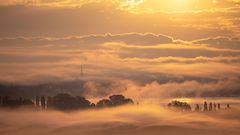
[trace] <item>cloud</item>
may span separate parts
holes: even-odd
[[[214,10],[206,9],[184,12],[173,12],[169,13],[163,12],[130,12],[136,11],[136,7],[124,9],[120,8],[117,2],[97,1],[62,1],[37,1],[40,5],[29,4],[0,6],[0,16],[5,19],[0,20],[0,46],[1,50],[0,55],[0,71],[1,77],[0,81],[4,83],[31,84],[47,83],[48,82],[75,81],[80,72],[80,65],[84,66],[84,80],[91,80],[86,87],[93,89],[93,96],[98,88],[106,96],[108,90],[112,92],[112,86],[102,88],[102,85],[107,86],[105,82],[94,82],[98,79],[116,81],[129,80],[143,84],[148,84],[155,81],[159,82],[160,84],[172,81],[176,83],[181,83],[189,81],[196,81],[195,85],[199,86],[198,82],[205,82],[219,81],[223,79],[235,78],[239,78],[239,41],[238,37],[239,33],[239,7],[234,5],[232,1],[226,5],[219,3]],[[143,1],[139,6],[147,3],[147,1]],[[67,6],[58,7],[62,4],[66,4]],[[74,6],[69,4],[80,3]]]
[[[218,0],[212,1],[214,0],[195,1],[188,1],[184,0],[182,1],[172,0],[164,1],[150,0],[146,0],[142,2],[137,8],[142,9],[146,9],[146,8],[152,11],[156,11],[181,12],[198,11],[207,10],[211,10],[225,8],[229,8],[233,7],[238,6],[239,2],[240,1],[228,0]]]
[[[80,65],[84,66],[84,79],[89,80],[131,80],[139,82],[151,82],[155,80],[166,83],[171,80],[176,82],[180,82],[192,80],[200,81],[205,79],[206,81],[217,80],[224,78],[239,77],[239,50],[228,48],[219,48],[203,44],[176,40],[169,36],[158,34],[159,35],[148,33],[144,34],[138,33],[126,33],[124,34],[113,34],[63,37],[62,38],[40,37],[0,38],[0,45],[2,52],[0,52],[0,74],[3,76],[0,80],[5,83],[36,84],[54,81],[74,81],[80,73]]]
[[[214,58],[205,57],[201,56],[192,58],[178,57],[169,56],[169,57],[150,58],[136,58],[138,57],[130,58],[125,58],[122,60],[127,61],[145,62],[146,64],[150,64],[165,63],[183,63],[187,64],[198,63],[215,63],[213,62],[220,63],[239,63],[240,58],[236,57],[212,57]]]
[[[216,82],[211,82],[205,83],[194,81],[187,81],[179,83],[175,82],[171,82],[162,84],[157,83],[159,82],[154,82],[148,83],[142,86],[139,86],[135,84],[130,82],[126,82],[128,86],[126,90],[122,92],[124,93],[124,94],[137,100],[143,102],[149,100],[156,100],[160,98],[182,97],[225,97],[223,96],[232,97],[238,97],[240,93],[239,88],[239,79],[237,78],[231,78],[233,79],[225,80],[220,80]]]
[[[90,3],[105,2],[104,0],[96,0],[98,1],[90,0],[77,0],[79,1],[71,0],[0,0],[0,4],[6,5],[4,4],[10,4],[14,5],[16,4],[44,6],[82,6],[82,5]],[[174,10],[170,6],[177,3],[182,4],[177,1],[173,0],[169,0],[168,2],[152,0],[112,0],[107,2],[117,3],[119,6],[131,8],[148,9],[157,10],[157,11],[161,10],[160,7],[165,9],[163,10]],[[200,1],[191,1],[185,2],[187,1],[182,2],[184,5],[188,7],[188,10],[196,10],[210,8],[224,8],[237,6],[240,2],[236,0],[218,0],[214,1],[210,0]],[[179,8],[182,6],[175,6],[175,10],[183,10],[183,8]],[[158,5],[160,4],[162,6],[157,7],[154,5]]]
[[[83,94],[95,96],[105,96],[111,93],[118,92],[128,91],[130,85],[141,91],[141,89],[156,89],[154,95],[160,96],[168,89],[176,89],[162,96],[203,96],[209,95],[214,96],[224,95],[223,93],[228,96],[239,95],[237,81],[231,78],[239,78],[240,74],[239,26],[239,11],[238,1],[218,1],[218,4],[213,5],[212,1],[204,1],[205,5],[200,4],[198,8],[194,7],[187,11],[182,12],[152,11],[145,9],[141,12],[137,9],[143,9],[149,1],[134,1],[137,3],[127,2],[128,6],[123,7],[122,3],[127,1],[94,1],[57,0],[51,1],[47,0],[27,1],[16,1],[12,4],[0,6],[0,14],[1,18],[0,25],[0,76],[1,74],[0,82],[4,84],[35,85],[51,83],[81,82],[80,86],[71,83],[67,84],[65,91],[74,91],[73,93]],[[83,66],[84,76],[79,78],[81,70],[81,65]],[[143,95],[153,96],[145,91]],[[230,84],[234,87],[229,90]],[[153,4],[158,7],[160,4]],[[88,91],[81,90],[86,88]],[[186,89],[190,91],[184,91]]]
[[[240,40],[237,38],[221,37],[216,37],[214,38],[210,38],[197,40],[193,41],[193,43],[198,44],[205,44],[211,47],[220,48],[226,48],[224,49],[228,48],[227,49],[239,50],[240,48]]]
[[[228,56],[239,56],[240,52],[238,50],[224,49],[220,49],[208,47],[200,46],[189,45],[175,44],[167,44],[155,46],[140,46],[128,45],[120,43],[108,43],[104,45],[105,47],[117,50],[118,51],[115,52],[119,54],[121,58],[150,58],[169,57],[175,57],[194,58],[199,56],[208,57]]]
[[[94,2],[98,2],[100,1],[86,0],[77,0],[79,1],[73,0],[3,0],[5,1],[0,4],[7,5],[25,5],[30,6],[28,5],[37,6],[82,6],[82,5]]]
[[[142,13],[134,13],[120,9],[110,2],[104,1],[106,2],[91,2],[79,7],[56,7],[34,6],[12,5],[0,7],[0,14],[4,20],[1,20],[0,27],[1,30],[0,37],[37,37],[41,36],[48,37],[65,37],[71,35],[75,35],[84,36],[84,35],[112,33],[112,34],[127,33],[157,33],[155,34],[161,33],[164,35],[170,35],[176,39],[189,40],[194,40],[202,38],[221,36],[236,36],[239,32],[238,20],[239,16],[239,12],[236,7],[227,9],[209,10],[205,10],[197,12],[172,13],[158,12],[148,13],[150,12]]]
[[[118,34],[112,35],[114,34],[97,35],[81,36],[77,36],[58,38],[46,38],[42,37],[28,38],[18,37],[20,38],[1,38],[0,41],[0,45],[3,46],[7,46],[7,47],[23,45],[28,46],[51,45],[76,45],[83,48],[85,47],[88,48],[93,48],[97,49],[97,45],[103,44],[109,42],[120,42],[128,44],[141,45],[153,45],[162,44],[173,43],[173,38],[169,36],[158,34],[147,33],[143,34],[139,33],[127,33],[125,34]]]
[[[7,83],[0,85],[1,96],[10,96],[13,98],[24,97],[33,98],[39,95],[50,96],[56,95],[61,92],[68,93],[76,96],[80,95],[88,98],[94,101],[98,99],[106,97],[115,94],[122,94],[135,100],[141,102],[149,101],[153,100],[154,101],[160,98],[174,98],[187,97],[191,98],[212,97],[236,97],[240,96],[239,85],[239,78],[233,77],[224,78],[220,79],[219,78],[213,79],[201,77],[184,76],[180,76],[168,74],[155,74],[155,78],[153,73],[148,75],[149,76],[143,74],[141,75],[136,73],[129,77],[128,78],[129,80],[123,78],[121,79],[113,79],[108,79],[104,76],[101,78],[92,78],[89,80],[85,78],[80,77],[80,80],[73,80],[69,79],[64,81],[59,78],[55,77],[50,78],[51,73],[46,77],[42,76],[38,76],[38,80],[40,78],[45,79],[43,83],[30,84],[28,83],[24,84],[12,85]],[[31,77],[31,83],[35,82]]]

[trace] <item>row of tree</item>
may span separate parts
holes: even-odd
[[[209,104],[205,101],[203,105],[203,109],[199,104],[196,104],[194,111],[213,111],[220,110],[221,108],[221,104],[219,103],[214,103],[210,102]],[[185,111],[192,111],[191,105],[186,102],[176,101],[172,101],[172,102],[168,104],[168,107],[176,110]],[[227,108],[230,108],[230,106],[231,105],[227,104]]]
[[[103,99],[99,101],[95,104],[84,98],[79,96],[75,97],[65,93],[60,93],[55,96],[51,97],[50,96],[46,98],[47,97],[41,96],[43,97],[36,96],[35,102],[29,99],[21,99],[23,98],[15,99],[11,99],[7,96],[3,98],[0,97],[0,106],[9,108],[26,107],[36,108],[42,110],[48,109],[65,110],[74,110],[81,109],[98,108],[111,107],[124,105],[129,104],[134,104],[133,100],[129,98],[126,98],[122,95],[113,95],[111,96],[107,99]]]
[[[12,99],[8,96],[2,97],[0,95],[0,107],[9,107],[13,108],[21,106],[34,106],[34,104],[32,100],[28,99],[24,99],[20,97],[19,99]]]

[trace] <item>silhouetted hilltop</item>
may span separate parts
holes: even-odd
[[[104,97],[113,93],[113,91],[117,89],[122,88],[122,84],[114,81],[108,80],[99,80],[89,81],[95,85],[93,90],[92,87],[86,87],[86,84],[90,83],[88,81],[78,80],[68,80],[70,81],[65,81],[53,82],[38,84],[30,84],[26,85],[22,84],[14,84],[0,83],[0,96],[10,96],[13,98],[25,97],[26,98],[34,98],[38,95],[50,96],[54,96],[59,93],[70,93],[70,94],[75,96],[79,95],[83,96],[88,94],[92,94],[91,91],[94,91],[94,95],[100,97]],[[196,91],[192,91],[176,92],[171,94],[170,96],[173,97],[178,97],[182,96],[187,97],[240,97],[240,93],[239,89],[226,90],[226,88],[222,89],[223,88],[220,88],[216,90],[211,90],[201,91],[201,94]],[[156,80],[156,77],[155,79],[146,81],[140,81],[138,85],[140,86],[144,86],[149,83],[155,82],[155,81],[159,83],[160,84],[165,84],[169,82],[177,82],[177,83],[186,81],[187,80],[194,80],[198,82],[204,82],[204,79],[198,78],[199,79],[193,78],[187,78],[189,79],[184,78],[183,80],[174,80],[174,78],[170,78],[165,80]],[[213,80],[209,80],[209,82],[216,82]]]
[[[86,89],[84,87],[84,82],[79,80],[80,81],[69,81],[61,82],[47,83],[39,84],[25,85],[17,84],[19,85],[9,84],[0,84],[0,96],[12,96],[10,97],[15,98],[22,97],[29,98],[33,99],[34,98],[38,95],[53,96],[59,93],[66,93],[64,92],[70,93],[73,95],[83,95],[86,91]]]

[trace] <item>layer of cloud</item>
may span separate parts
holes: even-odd
[[[147,10],[158,11],[177,11],[196,10],[209,9],[222,8],[233,7],[238,6],[239,2],[240,1],[234,0],[219,0],[211,1],[213,0],[195,1],[181,1],[171,0],[167,1],[147,0],[112,0],[107,2],[112,3],[116,3],[119,7],[126,8],[132,8],[140,10],[149,9]],[[14,5],[18,4],[23,5],[47,6],[81,6],[85,4],[94,3],[105,2],[105,0],[77,0],[79,1],[71,0],[0,0],[0,4],[5,5]]]
[[[140,34],[142,33],[127,33],[125,34],[118,34],[114,35],[110,34],[100,35],[80,36],[79,37],[75,36],[62,38],[46,38],[42,37],[34,38],[21,38],[23,37],[15,38],[1,38],[0,41],[0,45],[3,46],[8,46],[6,47],[21,45],[31,46],[44,45],[76,45],[83,48],[83,46],[96,49],[96,45],[98,45],[109,42],[120,42],[128,44],[139,45],[153,45],[162,44],[173,43],[173,38],[165,35],[158,35],[150,33]]]
[[[215,37],[217,38],[212,38],[202,39],[194,41],[193,42],[193,43],[198,44],[205,44],[212,47],[221,48],[226,48],[235,50],[239,50],[240,48],[240,39],[236,38],[222,37]]]
[[[239,56],[240,51],[225,49],[220,49],[208,47],[190,45],[192,46],[187,45],[175,44],[168,44],[156,46],[141,46],[125,45],[121,43],[110,43],[103,46],[108,47],[117,50],[116,52],[119,53],[121,57],[148,58],[168,57],[175,57],[194,58],[199,56],[208,57],[227,56]]]
[[[53,95],[60,92],[70,93],[74,95],[80,95],[92,98],[104,97],[113,94],[124,94],[139,101],[143,101],[149,99],[163,97],[203,97],[240,96],[239,89],[239,69],[240,65],[239,50],[228,47],[223,48],[215,46],[215,42],[206,44],[192,42],[178,41],[168,36],[160,35],[132,33],[131,34],[111,35],[113,34],[103,35],[96,35],[80,37],[52,38],[3,38],[0,40],[1,44],[0,48],[5,51],[0,52],[0,71],[1,77],[0,81],[3,85],[1,87],[1,96],[8,95],[18,97],[33,97],[37,95]],[[81,75],[81,67],[83,67],[83,75]],[[18,84],[13,86],[10,84]]]
[[[122,10],[116,7],[116,5],[106,1],[104,2],[96,2],[85,4],[80,7],[74,7],[70,8],[62,7],[63,8],[55,7],[42,7],[17,5],[3,6],[0,7],[0,14],[3,18],[0,23],[1,32],[0,33],[0,37],[29,37],[36,36],[65,37],[71,35],[78,35],[82,36],[92,34],[96,34],[115,33],[113,34],[134,32],[145,33],[149,32],[152,33],[162,33],[165,35],[170,35],[178,39],[189,40],[194,40],[202,38],[221,36],[239,36],[239,8],[235,7],[223,9],[211,10],[204,10],[197,12],[163,13],[165,12],[143,13],[132,13],[127,10]]]
[[[190,83],[197,87],[211,84],[211,87],[216,87],[216,82],[220,82],[234,78],[239,78],[240,71],[239,28],[239,1],[204,1],[197,7],[190,8],[173,6],[178,12],[169,12],[168,8],[160,12],[153,6],[160,6],[159,1],[151,1],[152,4],[148,5],[150,1],[107,1],[103,0],[96,1],[88,0],[77,1],[67,0],[48,1],[44,0],[30,1],[17,1],[0,7],[0,14],[1,18],[0,25],[0,67],[1,83],[20,84],[35,84],[51,82],[74,81],[78,79],[86,81],[89,90],[92,95],[97,96],[97,90],[102,91],[106,89],[110,91],[114,91],[111,85],[108,87],[101,87],[107,85],[105,82],[96,82],[96,80],[109,80],[114,83],[109,84],[119,84],[119,81],[129,80],[135,83],[140,83],[140,86],[150,85],[155,82],[159,83],[161,89],[164,89],[161,84],[171,85],[171,83],[177,83],[181,88],[184,83]],[[236,81],[232,81],[236,87],[233,93],[230,89],[226,95],[232,96],[235,91],[238,96]],[[82,64],[84,68],[84,76],[80,78]],[[115,87],[117,91],[129,87],[119,88]],[[216,97],[220,86],[214,95]],[[109,92],[102,92],[105,96]],[[147,8],[151,5],[152,11]],[[180,12],[180,9],[184,9],[184,12]],[[190,94],[182,94],[187,97]],[[192,92],[197,95],[197,91]]]
[[[105,79],[119,79],[136,80],[142,82],[154,81],[154,79],[165,78],[170,75],[175,76],[175,78],[182,77],[193,78],[202,77],[212,79],[219,79],[239,76],[239,50],[234,48],[227,42],[221,42],[221,46],[225,46],[224,48],[217,45],[216,42],[209,42],[207,45],[196,41],[204,41],[205,39],[189,42],[176,40],[171,37],[163,35],[132,33],[120,34],[92,35],[80,37],[50,38],[39,37],[37,38],[0,38],[1,45],[0,62],[1,74],[5,77],[1,78],[1,82],[35,82],[33,83],[52,80],[49,78],[56,78],[53,80],[74,80],[80,73],[80,65],[84,65],[84,74],[89,78],[98,78],[103,75]],[[141,80],[140,78],[146,78]]]

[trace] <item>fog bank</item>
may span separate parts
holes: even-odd
[[[138,105],[134,106],[125,106],[117,108],[113,108],[100,110],[93,110],[79,111],[68,113],[54,111],[38,112],[24,110],[12,111],[0,111],[0,135],[30,135],[34,134],[55,135],[84,134],[93,135],[123,134],[150,135],[160,134],[169,135],[177,134],[184,135],[200,134],[217,135],[236,135],[240,133],[240,118],[239,116],[240,110],[236,108],[233,108],[229,110],[222,110],[217,112],[199,113],[195,113],[173,112],[164,108],[154,105]]]

